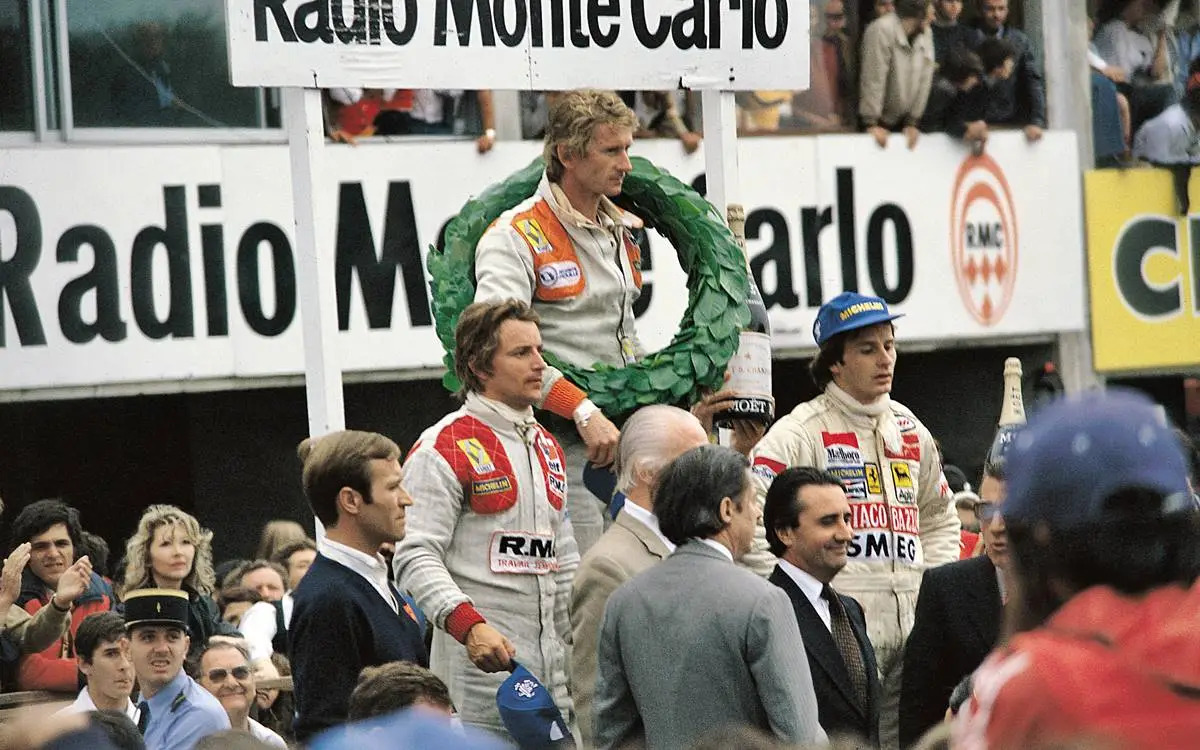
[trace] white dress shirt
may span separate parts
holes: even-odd
[[[250,607],[242,617],[238,627],[249,647],[251,661],[257,661],[268,658],[273,654],[272,642],[278,633],[276,611],[273,602],[257,602]],[[283,621],[285,629],[290,627],[290,620],[294,606],[292,595],[289,591],[282,599]]]
[[[66,714],[89,713],[99,710],[89,695],[86,685],[80,692],[76,700],[71,704],[60,709],[56,714],[68,715]],[[136,725],[139,717],[139,711],[128,697],[123,711]]]
[[[629,499],[621,508],[630,515],[634,519],[646,526],[659,538],[670,552],[674,552],[677,546],[673,543],[662,534],[657,517],[650,511],[644,508]]]
[[[821,596],[824,585],[810,574],[780,557],[777,564],[801,590],[809,601],[826,627],[832,632],[830,603]]]
[[[321,551],[327,558],[345,566],[360,575],[372,585],[398,615],[400,611],[398,603],[390,588],[387,576],[387,565],[381,554],[369,555],[325,537]]]
[[[732,552],[724,545],[712,539],[701,539],[697,538],[698,541],[711,547],[721,552],[730,562],[734,562]]]
[[[281,736],[261,724],[252,718],[248,718],[249,728],[249,733],[258,740],[272,747],[282,750],[287,750],[288,746]]]

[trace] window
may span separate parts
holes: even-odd
[[[203,128],[254,128],[268,125],[263,90],[230,86],[222,0],[124,0],[120,2],[98,2],[94,0],[66,0],[66,19],[69,42],[71,122],[75,128],[148,127]]]
[[[0,0],[0,70],[5,83],[0,88],[0,131],[32,131],[34,127],[34,108],[32,62],[30,34],[29,4],[27,0]]]

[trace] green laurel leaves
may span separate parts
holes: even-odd
[[[714,207],[688,186],[643,158],[633,157],[633,172],[626,178],[618,204],[637,215],[666,238],[675,249],[680,266],[688,275],[689,302],[672,343],[631,366],[619,367],[598,363],[591,368],[573,367],[547,351],[546,360],[589,394],[590,399],[610,417],[619,417],[643,405],[697,400],[701,388],[720,388],[726,367],[736,350],[741,328],[749,321],[747,268],[742,252]],[[493,220],[535,193],[544,167],[539,159],[467,202],[446,228],[444,250],[430,248],[427,263],[431,276],[432,306],[437,333],[446,351],[444,385],[452,391],[460,387],[454,372],[454,333],[460,313],[474,300],[474,255],[477,242]]]

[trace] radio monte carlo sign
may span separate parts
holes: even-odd
[[[467,89],[567,89],[596,86],[627,89],[807,89],[809,60],[809,0],[226,0],[231,77],[235,86],[348,87],[416,87]]]
[[[0,148],[0,395],[60,389],[143,383],[255,382],[304,372],[298,256],[294,234],[287,147],[280,145]],[[1032,153],[1019,133],[997,133],[989,142],[987,159],[973,158],[949,138],[926,137],[915,152],[895,147],[882,151],[860,136],[747,139],[738,146],[744,171],[755,176],[743,190],[749,260],[771,320],[773,349],[778,352],[812,349],[812,322],[820,305],[845,289],[876,294],[905,316],[896,323],[901,346],[918,341],[962,341],[1083,329],[1085,307],[1078,179],[1061,162],[1074,148],[1071,134],[1054,132]],[[466,141],[363,144],[338,148],[315,189],[317,250],[332,260],[337,355],[347,373],[440,370],[442,350],[431,323],[427,250],[468,197],[461,183],[444,175],[472,175],[480,190],[528,164],[541,150],[536,142],[501,143],[486,156]],[[643,251],[643,292],[636,308],[639,334],[649,349],[661,348],[675,333],[686,302],[685,278],[667,241],[652,230]],[[675,140],[637,141],[634,151],[691,183],[704,172],[701,154],[686,155]],[[1044,211],[1046,194],[1062,196],[1062,210]]]

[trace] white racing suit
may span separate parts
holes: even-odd
[[[904,405],[889,400],[888,415],[871,415],[831,382],[824,393],[778,420],[753,450],[751,460],[760,502],[764,501],[768,487],[779,473],[791,466],[811,466],[825,469],[842,479],[850,503],[854,535],[849,548],[849,562],[832,582],[837,590],[858,600],[864,608],[868,631],[883,678],[883,703],[881,709],[881,746],[895,745],[896,727],[903,646],[912,626],[923,570],[958,559],[960,524],[931,434]],[[743,564],[766,577],[775,565],[760,524],[752,552],[743,559]],[[895,422],[892,447],[887,446],[878,420],[890,418]]]
[[[436,628],[433,634],[430,668],[445,682],[464,723],[504,733],[496,703],[496,691],[508,673],[485,674],[468,659],[465,646],[451,634],[464,611],[477,613],[516,646],[516,659],[544,683],[570,726],[575,727],[573,706],[568,691],[568,645],[571,632],[568,612],[572,582],[580,559],[566,510],[566,477],[563,453],[552,436],[533,419],[531,410],[525,416],[471,392],[465,405],[423,432],[404,464],[403,486],[415,502],[407,511],[407,536],[398,543],[393,563],[401,589],[408,590]]]
[[[478,242],[475,263],[477,287],[474,301],[522,300],[529,303],[541,318],[540,327],[545,349],[574,366],[592,368],[598,361],[618,368],[639,360],[645,354],[636,332],[633,308],[642,286],[640,250],[623,223],[623,213],[607,199],[602,199],[598,217],[586,218],[572,208],[563,191],[543,177],[536,194],[499,217]],[[568,504],[582,555],[604,531],[603,512],[609,498],[596,498],[583,486],[581,475],[587,453],[571,417],[586,394],[569,383],[556,368],[548,367],[543,380],[543,402],[538,406],[568,420],[551,422],[556,436],[566,452],[571,473]]]

